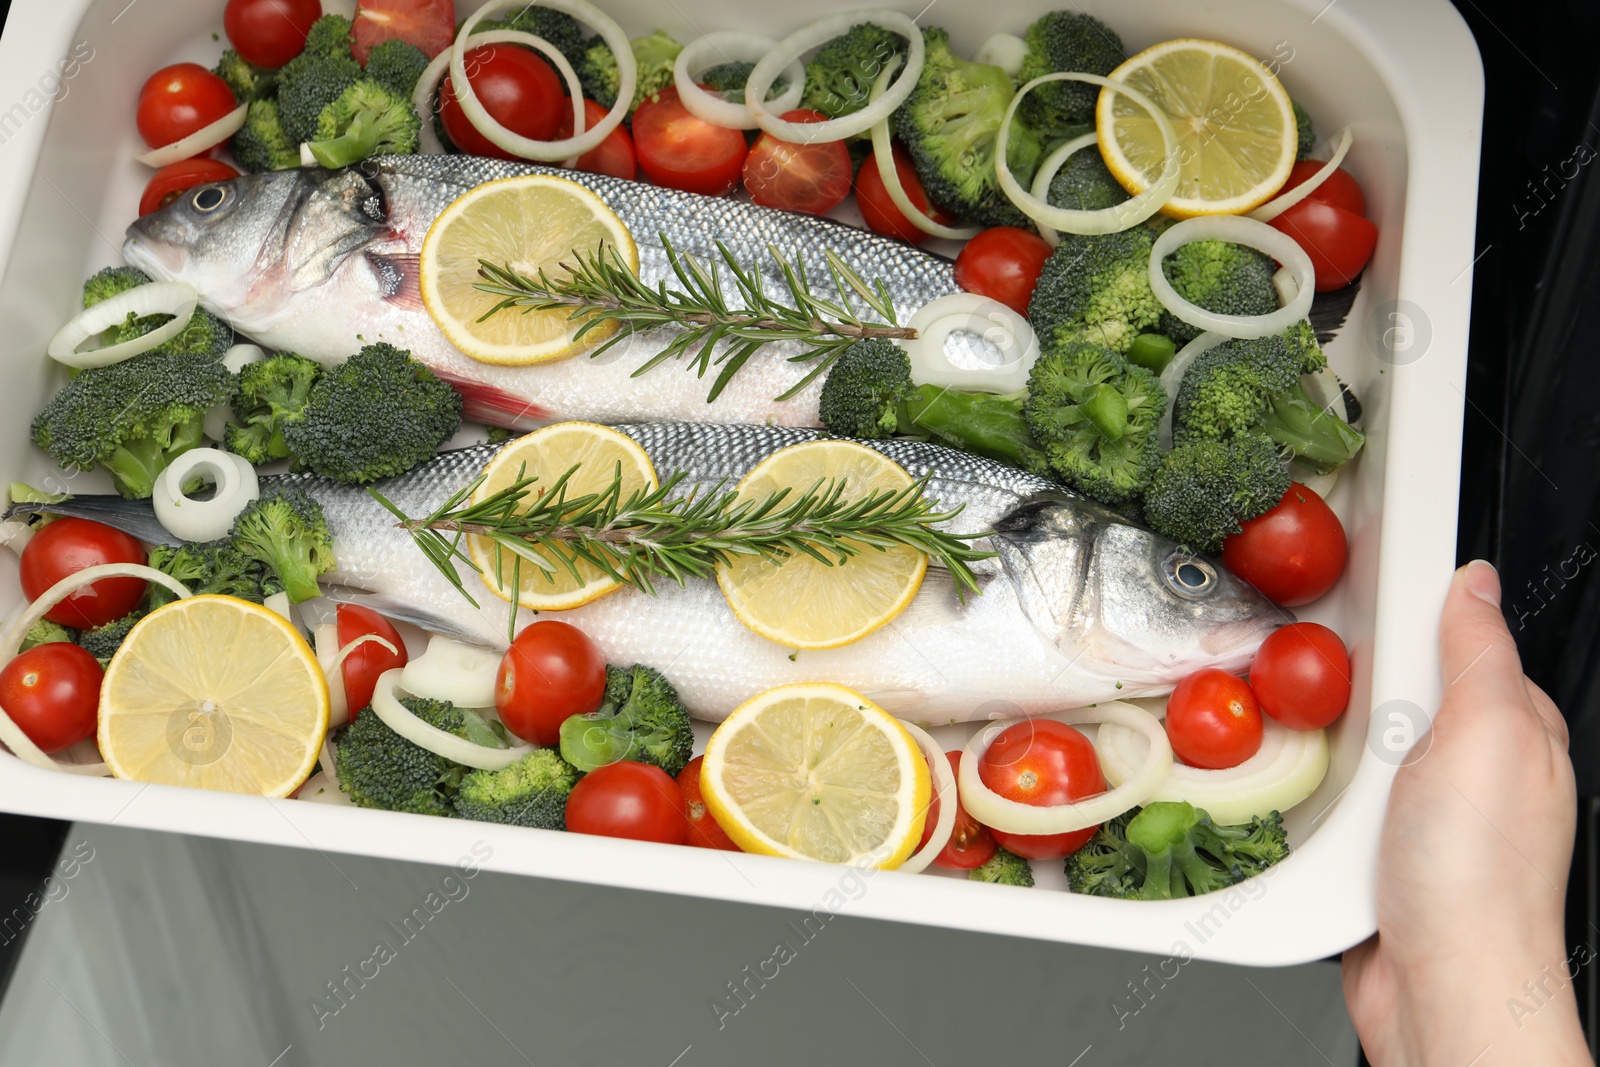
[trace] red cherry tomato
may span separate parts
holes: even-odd
[[[688,839],[690,824],[687,803],[676,782],[660,768],[628,760],[599,767],[581,778],[568,796],[565,819],[568,831],[673,844],[684,844]]]
[[[1367,219],[1343,208],[1309,198],[1289,208],[1270,221],[1271,225],[1294,239],[1305,250],[1313,265],[1317,293],[1340,289],[1352,284],[1371,257],[1377,238],[1377,227]]]
[[[556,136],[561,120],[560,109],[570,107],[563,94],[561,82],[549,64],[529,50],[508,43],[474,47],[463,57],[469,82],[484,109],[505,128],[532,140],[548,141]],[[440,85],[440,115],[447,135],[459,150],[474,155],[513,160],[518,158],[496,146],[472,125],[456,96],[451,81],[447,76]]]
[[[848,149],[842,141],[801,144],[781,140],[763,132],[744,161],[742,173],[745,186],[754,202],[769,208],[821,215],[839,205],[850,193],[853,169]],[[826,121],[826,116],[812,110],[798,109],[784,113],[781,118],[786,121],[804,124]]]
[[[1316,623],[1298,622],[1276,630],[1262,643],[1250,671],[1250,684],[1264,712],[1290,729],[1311,730],[1323,728],[1337,719],[1347,707],[1351,693],[1351,665],[1343,642],[1335,631]]]
[[[320,0],[228,0],[223,15],[225,30],[230,42],[241,58],[259,67],[279,68],[302,52],[310,27],[322,14]]]
[[[341,664],[341,677],[351,718],[369,705],[378,677],[388,670],[404,667],[409,660],[407,649],[397,630],[385,617],[367,607],[351,604],[340,604],[337,609],[336,624],[338,646],[342,648],[361,637],[373,634],[391,643],[397,651],[392,653],[376,642],[365,642],[353,650]]]
[[[958,256],[954,268],[956,282],[962,289],[1000,301],[1025,316],[1030,299],[1051,248],[1038,235],[1016,227],[1000,226],[984,230],[966,244]]]
[[[1224,562],[1230,570],[1279,604],[1291,607],[1309,603],[1326,593],[1338,580],[1344,569],[1348,551],[1345,531],[1337,516],[1313,490],[1294,482],[1278,505],[1264,514],[1241,524],[1241,532],[1226,539],[1223,550]]]
[[[689,824],[686,843],[691,846],[729,851],[741,851],[738,845],[731,839],[712,815],[705,803],[700,783],[700,775],[703,757],[697,756],[688,763],[676,778],[677,784],[682,793],[686,807]]]
[[[596,147],[578,158],[575,169],[631,180],[637,176],[637,165],[634,146],[625,126],[620,125]],[[585,129],[591,129],[607,115],[607,109],[590,99],[584,99]],[[561,106],[561,119],[555,139],[565,139],[573,135],[573,124],[569,97]]]
[[[95,735],[102,667],[92,654],[70,642],[55,642],[35,647],[16,656],[0,673],[0,704],[22,731],[45,753],[56,753]]]
[[[1357,215],[1366,217],[1366,206],[1363,192],[1353,176],[1342,169],[1335,169],[1326,180],[1305,198],[1338,207]],[[1303,160],[1295,164],[1287,181],[1280,191],[1279,196],[1297,187],[1321,170],[1324,164],[1314,160]]]
[[[1250,687],[1243,679],[1217,668],[1205,668],[1185,678],[1172,692],[1167,707],[1166,730],[1175,755],[1187,765],[1210,769],[1224,769],[1240,765],[1259,750],[1263,735],[1263,722],[1259,704]]]
[[[58,518],[37,531],[21,553],[20,578],[23,594],[32,602],[62,578],[92,566],[110,563],[146,564],[147,556],[139,542],[127,534],[102,524],[79,518]],[[148,584],[141,578],[105,578],[79,590],[51,609],[44,617],[61,625],[85,630],[122,618],[139,605]]]
[[[957,794],[955,801],[957,806],[955,820],[950,839],[932,861],[934,865],[947,869],[969,870],[980,866],[994,855],[999,847],[989,829],[972,817],[961,804]],[[939,817],[941,801],[936,791],[932,797],[925,819],[924,830],[918,846],[919,851],[930,840]],[[960,751],[951,751],[944,754],[954,772],[959,773]]]
[[[412,44],[432,59],[452,43],[455,33],[455,0],[358,0],[352,27],[352,56],[358,62],[365,65],[371,48],[385,40],[398,38]]]
[[[505,726],[518,737],[535,745],[559,745],[561,724],[569,717],[596,711],[603,698],[606,680],[605,663],[594,643],[580,630],[564,622],[543,619],[526,627],[516,638],[502,660],[496,678],[496,707]]]
[[[671,188],[708,195],[723,195],[733,190],[739,182],[748,147],[741,131],[716,126],[695,116],[682,104],[675,87],[668,87],[656,97],[645,100],[636,111],[632,123],[634,144],[639,166],[651,182]]]
[[[136,115],[137,128],[148,147],[157,148],[174,143],[226,116],[238,106],[231,88],[220,77],[195,63],[180,63],[160,69],[146,81],[139,94]]]
[[[1050,719],[1037,719],[1015,724],[999,734],[980,759],[978,769],[981,780],[994,792],[1012,801],[1039,806],[1053,806],[1074,802],[1105,791],[1106,783],[1092,743],[1076,729]],[[1000,846],[1019,856],[1038,860],[1059,859],[1077,850],[1091,838],[1098,827],[1051,835],[1025,835],[1009,833],[990,827],[989,831]]]
[[[890,197],[879,171],[874,154],[863,163],[856,177],[855,189],[858,206],[868,227],[877,233],[901,239],[914,244],[921,244],[930,236],[908,221]],[[912,204],[937,222],[947,223],[951,220],[944,212],[931,204],[909,158],[897,142],[892,147],[894,166],[901,185]]]
[[[190,188],[207,183],[230,180],[240,175],[236,169],[219,161],[202,157],[197,157],[170,164],[158,170],[147,185],[139,205],[139,216],[147,215],[165,207]]]

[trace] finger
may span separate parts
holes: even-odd
[[[1563,749],[1568,748],[1570,743],[1568,724],[1559,709],[1552,700],[1538,684],[1524,677],[1524,686],[1532,706],[1548,732],[1560,743]]]
[[[1518,652],[1499,608],[1500,588],[1498,576],[1491,564],[1475,560],[1455,573],[1443,612],[1440,631],[1442,676],[1448,694],[1477,701],[1528,704]]]

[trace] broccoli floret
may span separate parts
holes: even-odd
[[[569,14],[536,4],[517,11],[508,17],[480,21],[476,33],[496,29],[511,29],[533,34],[544,39],[557,49],[577,70],[581,67],[590,41],[586,41],[581,24]]]
[[[77,643],[77,632],[47,619],[41,619],[34,623],[22,640],[19,651],[25,651],[43,644],[56,643]]]
[[[570,717],[560,726],[560,755],[578,770],[589,773],[598,767],[623,760],[632,760],[657,766],[675,777],[691,759],[694,741],[689,716],[672,686],[662,674],[648,666],[636,665],[627,669],[608,666],[606,689],[601,705],[594,713]]]
[[[645,99],[652,98],[673,83],[675,58],[682,50],[682,45],[661,29],[649,35],[632,39],[631,43],[637,67],[636,90],[628,111],[629,117]],[[585,94],[609,110],[615,104],[620,83],[620,75],[614,54],[599,36],[590,39],[577,69]]]
[[[351,36],[353,27],[350,19],[336,14],[327,14],[318,18],[309,28],[302,54],[322,58],[347,60],[351,58]]]
[[[148,613],[140,608],[123,617],[97,627],[82,631],[77,638],[77,643],[104,665],[113,657],[135,624]]]
[[[1145,488],[1160,461],[1158,429],[1167,402],[1158,378],[1145,368],[1133,366],[1105,346],[1082,341],[1047,348],[1030,371],[1029,394],[1024,411],[1030,430],[1043,449],[1051,468],[1066,482],[1094,499],[1113,505],[1125,503]]]
[[[355,82],[322,111],[310,149],[317,162],[328,168],[344,167],[378,154],[412,154],[417,151],[420,123],[409,98],[370,78],[364,78]]]
[[[1279,503],[1292,481],[1273,441],[1259,433],[1246,433],[1225,441],[1203,440],[1186,443],[1163,455],[1142,500],[1144,520],[1154,530],[1194,550],[1205,552],[1219,551],[1225,538],[1240,531],[1242,522],[1257,517]]]
[[[1051,181],[1046,200],[1052,205],[1070,209],[1088,211],[1102,210],[1124,202],[1130,198],[1130,194],[1113,178],[1098,151],[1080,150],[1069,157]]]
[[[366,76],[388,88],[395,93],[409,100],[429,60],[425,53],[410,43],[398,38],[391,38],[377,44],[370,49],[365,67]]]
[[[1033,887],[1035,883],[1031,867],[1026,859],[1000,848],[987,862],[967,872],[969,880],[1025,887]]]
[[[1148,275],[1150,255],[1155,235],[1148,227],[1137,227],[1106,235],[1065,235],[1047,260],[1028,306],[1028,317],[1044,350],[1073,341],[1089,341],[1102,344],[1119,354],[1125,352],[1139,333],[1152,328],[1161,320],[1164,309],[1151,290]]]
[[[279,105],[276,99],[265,99],[252,102],[248,108],[245,123],[234,136],[231,143],[232,153],[242,169],[254,173],[295,168],[300,162],[298,143],[291,140],[282,125]]]
[[[1309,158],[1315,149],[1315,134],[1311,116],[1299,102],[1291,100],[1294,115],[1297,129],[1297,160],[1303,160]]]
[[[275,72],[254,66],[246,61],[232,48],[224,51],[214,72],[226,82],[233,91],[238,102],[247,103],[270,97],[274,89],[276,78]]]
[[[288,458],[291,454],[283,434],[285,424],[303,413],[313,386],[323,372],[318,364],[290,353],[281,353],[272,357],[246,365],[241,371],[233,408],[241,424],[226,427],[225,447],[256,465]]]
[[[1001,68],[962,60],[950,50],[948,35],[942,28],[924,29],[925,62],[912,94],[893,114],[894,131],[906,147],[926,193],[933,203],[965,220],[986,225],[1033,226],[1030,220],[1007,198],[997,183],[995,150],[1001,119],[1016,90],[1011,80]],[[1041,155],[1041,139],[1018,117],[1010,127],[1006,163],[1023,187],[1028,187]]]
[[[383,342],[366,346],[343,364],[325,371],[313,386],[302,416],[283,425],[284,438],[293,457],[317,474],[346,483],[361,484],[403,473],[432,456],[436,448],[460,428],[462,396],[406,352]]]
[[[83,306],[86,310],[105,300],[153,281],[150,277],[136,268],[125,266],[113,266],[102,269],[85,281],[83,288]]]
[[[269,571],[265,564],[245,553],[227,541],[216,541],[203,544],[187,543],[181,546],[158,546],[150,551],[149,566],[168,574],[186,586],[192,593],[225,595],[260,603],[277,588],[263,588],[269,584]],[[166,587],[151,583],[144,604],[151,610],[176,600],[176,596]]]
[[[401,737],[369,709],[357,714],[338,740],[335,763],[341,785],[355,804],[365,807],[449,817],[455,816],[454,797],[468,769]],[[400,703],[429,725],[464,738],[469,734],[466,721],[468,713],[442,701],[418,698],[402,698]]]
[[[1273,866],[1290,853],[1280,815],[1276,812],[1245,825],[1217,826],[1206,812],[1184,802],[1157,802],[1125,814],[1103,825],[1085,846],[1066,858],[1065,868],[1072,892],[1126,899],[1161,900],[1195,896],[1232,886]]]
[[[456,814],[465,819],[555,830],[565,830],[564,815],[567,798],[578,778],[578,772],[553,749],[540,747],[509,766],[497,771],[473,770],[462,779],[454,802]]]
[[[281,127],[290,144],[296,147],[315,138],[322,112],[363,75],[362,67],[349,57],[347,45],[343,58],[318,55],[309,51],[289,61],[279,72],[277,99]]]
[[[1100,21],[1088,15],[1070,11],[1055,11],[1041,17],[1024,32],[1027,51],[1016,79],[1021,84],[1048,73],[1071,71],[1106,76],[1127,58],[1119,36]],[[1023,101],[1019,109],[1026,121],[1048,139],[1064,138],[1068,127],[1093,122],[1100,87],[1084,83],[1061,81],[1039,85]]]
[[[149,498],[156,478],[179,454],[204,443],[203,422],[208,409],[229,402],[236,378],[211,354],[152,352],[84,371],[68,383],[34,419],[32,439],[64,467],[81,471],[103,465],[112,476],[117,491],[127,498]]]
[[[1279,307],[1278,295],[1272,280],[1276,268],[1271,257],[1246,246],[1219,240],[1202,240],[1183,245],[1163,261],[1163,271],[1179,295],[1209,311],[1224,314],[1247,316],[1270,314]],[[1165,311],[1157,329],[1180,345],[1194,339],[1201,331]]]
[[[805,66],[805,84],[800,107],[817,111],[832,119],[858,111],[865,107],[876,79],[891,60],[906,53],[908,44],[901,36],[873,23],[863,22],[825,43]]]
[[[276,575],[292,602],[298,603],[321,594],[316,578],[335,566],[332,537],[320,504],[300,489],[275,489],[265,493],[246,507],[235,520],[230,537],[231,547],[263,564]]]

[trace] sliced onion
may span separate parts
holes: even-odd
[[[1171,199],[1178,187],[1181,170],[1176,133],[1168,116],[1144,94],[1126,85],[1092,74],[1076,72],[1057,72],[1036,78],[1023,85],[1013,97],[1001,121],[995,148],[997,178],[1002,189],[1017,207],[1037,223],[1063,232],[1088,235],[1120,232],[1148,219]],[[1054,81],[1075,81],[1098,85],[1127,96],[1151,115],[1163,137],[1164,157],[1162,173],[1150,187],[1120,204],[1093,211],[1057,207],[1024,189],[1005,163],[1010,127],[1017,108],[1025,95],[1040,85]]]
[[[264,597],[263,606],[278,615],[292,626],[296,625],[292,610],[292,604],[286,592],[280,591]]]
[[[1091,132],[1070,140],[1057,147],[1040,164],[1032,183],[1031,196],[1048,204],[1048,192],[1051,184],[1059,171],[1069,158],[1077,152],[1092,145],[1098,146],[1098,134]],[[1053,248],[1059,246],[1060,236],[1059,232],[1041,223],[1036,223],[1043,239]]]
[[[467,76],[464,59],[469,40],[480,36],[483,40],[518,31],[495,31],[475,36],[474,29],[484,17],[510,9],[526,7],[528,0],[492,0],[465,19],[448,54],[452,89],[468,120],[489,142],[519,158],[552,163],[579,156],[595,148],[621,124],[631,104],[637,82],[637,67],[631,44],[621,27],[587,0],[543,0],[541,6],[570,15],[594,28],[614,54],[619,68],[618,98],[609,113],[593,127],[558,141],[538,141],[521,136],[498,123],[482,105]],[[584,123],[581,91],[573,95],[577,131]],[[537,48],[551,47],[541,39],[520,33],[516,39],[523,43],[538,42]],[[431,125],[431,100],[429,109],[418,108],[419,118],[426,114]],[[572,71],[563,56],[559,61],[566,76]],[[549,54],[560,55],[553,47]]]
[[[939,801],[939,814],[929,840],[912,854],[898,869],[907,872],[915,873],[926,869],[949,841],[954,829],[958,794],[957,784],[948,758],[935,740],[918,726],[905,720],[899,720],[901,725],[919,745],[928,764],[933,782],[933,794]]]
[[[1299,292],[1299,287],[1291,270],[1286,267],[1279,267],[1272,277],[1272,282],[1281,307],[1291,303]]]
[[[228,139],[244,125],[248,108],[248,104],[241,104],[225,116],[173,143],[138,154],[134,158],[140,163],[157,168],[188,159],[212,148]]]
[[[691,42],[680,51],[674,63],[674,82],[685,108],[698,118],[719,126],[736,129],[755,129],[759,124],[748,105],[727,100],[701,87],[696,80],[705,70],[719,62],[756,62],[778,47],[778,42],[769,37],[742,31],[716,31]],[[767,104],[780,115],[798,106],[804,89],[804,66],[796,57],[781,73],[787,82],[785,90]]]
[[[1178,352],[1161,372],[1160,383],[1166,395],[1166,407],[1158,431],[1158,441],[1162,449],[1171,449],[1173,441],[1173,424],[1176,399],[1184,375],[1197,356],[1230,339],[1223,334],[1207,332],[1199,335]]]
[[[412,105],[419,121],[419,137],[418,154],[445,154],[445,149],[435,131],[433,105],[439,83],[449,66],[452,50],[447,48],[432,59],[424,69],[413,91]]]
[[[892,114],[909,96],[922,72],[925,54],[925,42],[915,22],[904,14],[886,9],[868,9],[837,14],[818,20],[788,36],[757,62],[746,84],[746,104],[762,130],[778,139],[799,145],[836,141],[861,134]],[[908,47],[905,69],[884,93],[859,111],[819,123],[795,123],[782,120],[772,110],[768,95],[777,77],[804,53],[863,23],[871,23],[907,39]]]
[[[225,368],[232,373],[239,374],[246,365],[264,360],[266,356],[265,352],[260,346],[249,343],[238,343],[231,346],[222,357],[222,362]]]
[[[1241,216],[1204,216],[1180,221],[1164,231],[1153,244],[1148,272],[1152,290],[1164,307],[1180,320],[1199,329],[1246,339],[1263,337],[1282,332],[1307,317],[1314,295],[1314,270],[1310,258],[1297,241],[1264,222]],[[1297,289],[1293,300],[1273,313],[1249,316],[1231,315],[1209,311],[1181,297],[1165,274],[1162,265],[1164,259],[1183,246],[1199,240],[1222,240],[1244,245],[1270,256],[1291,271]]]
[[[0,639],[0,663],[9,663],[17,654],[30,628],[49,611],[80,589],[103,579],[120,577],[135,578],[157,583],[170,590],[180,599],[191,596],[189,589],[168,574],[147,566],[128,563],[113,563],[89,567],[66,576],[49,588],[22,612]],[[90,776],[107,776],[109,772],[104,763],[79,764],[65,763],[53,759],[30,740],[0,706],[0,739],[18,758],[36,766]]]
[[[330,764],[328,771],[315,774],[302,785],[295,795],[296,800],[338,806],[354,806],[354,802],[344,793]]]
[[[502,654],[435,635],[431,638],[423,655],[410,660],[403,668],[400,686],[413,695],[444,701],[464,708],[487,708],[495,706],[495,684]]]
[[[582,86],[577,74],[564,54],[547,40],[531,33],[512,30],[493,30],[472,35],[465,47],[470,48],[499,43],[518,44],[533,48],[543,53],[565,81],[573,113],[574,137],[584,134],[587,128]],[[570,168],[575,166],[581,153],[576,153],[561,161],[561,166]],[[487,138],[489,132],[481,130]]]
[[[157,519],[169,532],[185,541],[206,542],[217,540],[228,535],[237,516],[260,495],[259,482],[253,467],[237,455],[210,448],[194,448],[181,454],[159,474],[155,482],[152,501]],[[209,500],[196,500],[184,494],[181,484],[193,476],[200,476],[216,488]]]
[[[1353,132],[1348,126],[1341,130],[1330,160],[1308,179],[1289,191],[1280,195],[1248,213],[1246,217],[1267,222],[1304,200],[1317,188],[1329,179],[1334,171],[1338,169],[1353,143]]]
[[[32,526],[19,520],[0,521],[0,544],[4,545],[20,556],[34,533]]]
[[[998,67],[1014,80],[1020,72],[1029,49],[1026,41],[1015,35],[1007,33],[996,33],[987,38],[979,47],[974,56],[974,62]]]
[[[370,642],[379,644],[392,654],[398,655],[398,651],[390,641],[376,634],[364,634],[341,647],[337,645],[337,622],[328,622],[318,625],[314,632],[314,648],[328,685],[330,697],[330,730],[349,721],[350,711],[341,668],[344,661],[360,646]]]
[[[402,737],[444,758],[469,767],[493,771],[509,766],[533,750],[533,746],[520,742],[508,748],[491,748],[471,742],[426,723],[404,707],[396,695],[402,669],[396,668],[385,672],[377,679],[370,708],[387,725]]]
[[[1302,731],[1289,729],[1266,717],[1261,748],[1249,760],[1231,769],[1211,770],[1174,763],[1147,801],[1185,801],[1208,812],[1215,822],[1222,825],[1246,824],[1253,818],[1288,810],[1309,797],[1325,777],[1329,760],[1329,750],[1324,730]],[[1107,781],[1113,784],[1124,783],[1147,762],[1146,744],[1136,732],[1112,723],[1101,726],[1096,745]]]
[[[73,368],[88,369],[111,365],[156,347],[179,334],[187,325],[198,303],[198,293],[192,285],[180,282],[150,282],[121,293],[80,312],[57,332],[46,347],[49,357]],[[130,315],[140,318],[169,313],[173,318],[155,329],[136,338],[85,352],[77,352],[79,346],[113,326],[123,324]]]
[[[1330,367],[1325,366],[1320,370],[1303,376],[1302,381],[1309,400],[1348,423],[1349,419],[1348,408],[1345,401],[1343,387]]]
[[[1039,355],[1038,341],[1027,319],[1004,303],[973,293],[956,293],[932,300],[913,315],[907,325],[917,331],[917,337],[903,342],[911,364],[912,380],[915,384],[1005,394],[1026,389],[1030,372]],[[950,359],[944,343],[953,332],[968,332],[979,336],[1000,350],[1007,362],[979,368],[957,367]]]
[[[976,731],[963,751],[958,778],[961,803],[978,822],[1012,834],[1055,834],[1072,832],[1097,825],[1148,802],[1174,765],[1171,748],[1161,722],[1146,710],[1125,702],[1115,701],[1041,716],[1070,725],[1100,723],[1102,732],[1113,724],[1149,741],[1137,767],[1107,792],[1073,803],[1045,807],[1029,805],[1001,797],[984,784],[978,772],[979,761],[991,733],[1028,719],[997,722],[994,729]]]
[[[902,215],[918,229],[932,236],[955,240],[968,240],[981,232],[982,227],[952,227],[939,223],[915,206],[904,189],[893,159],[889,117],[885,117],[871,127],[874,164],[890,198]],[[890,78],[902,59],[896,55],[879,74],[869,96],[869,102],[876,102],[885,91]]]

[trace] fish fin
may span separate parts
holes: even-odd
[[[1352,284],[1339,290],[1316,294],[1308,318],[1315,332],[1319,345],[1327,345],[1345,325],[1361,286],[1360,276]]]
[[[368,251],[364,253],[376,276],[384,299],[407,310],[425,310],[420,290],[419,253],[413,252],[394,254],[384,254]]]
[[[556,414],[541,406],[484,383],[460,378],[447,374],[440,374],[436,371],[437,376],[451,385],[462,395],[464,402],[464,416],[469,419],[511,429],[533,429],[557,420]]]
[[[149,544],[181,545],[185,542],[168,532],[156,518],[152,503],[148,500],[130,500],[117,495],[79,495],[54,503],[16,503],[7,508],[3,516],[4,520],[21,519],[41,514],[88,519],[115,528]]]

